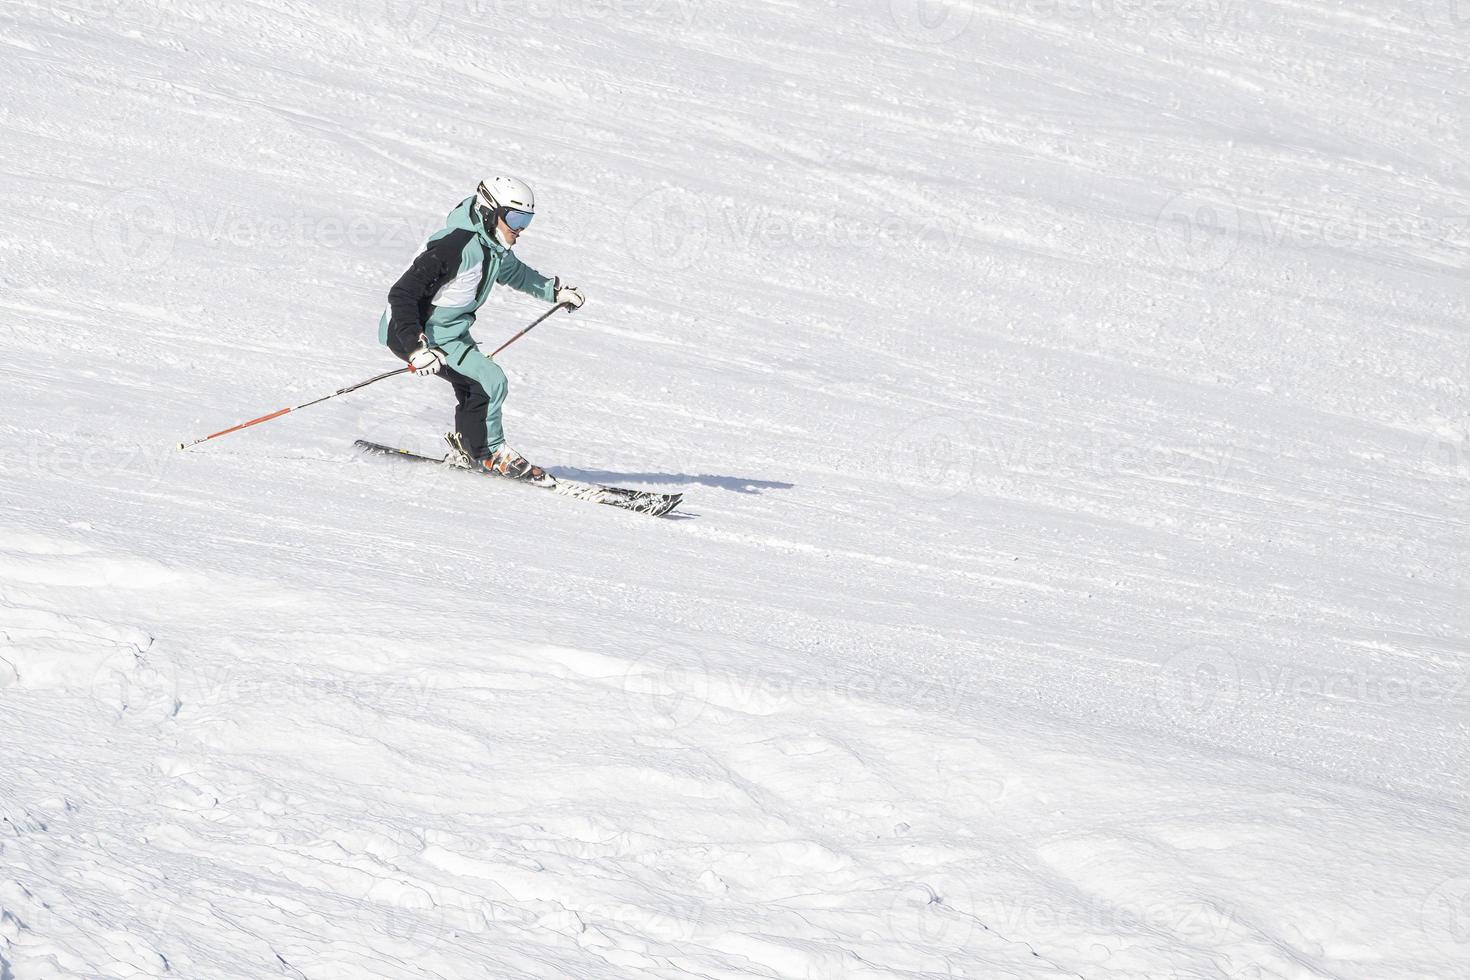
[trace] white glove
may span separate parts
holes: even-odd
[[[446,356],[442,350],[428,346],[426,338],[421,334],[420,339],[423,346],[410,354],[409,359],[410,368],[414,374],[421,376],[437,374],[446,362]]]
[[[585,297],[579,288],[570,286],[562,286],[558,278],[555,294],[555,302],[558,306],[564,304],[574,310],[582,306],[585,301]]]

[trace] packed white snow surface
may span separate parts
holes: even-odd
[[[766,3],[717,0],[334,0],[8,0],[0,9],[0,343],[0,978],[1085,978],[1089,980],[1453,980],[1470,976],[1470,684],[1467,680],[1470,11],[1451,0],[1025,0]],[[451,207],[497,170],[529,178],[541,211],[516,253],[587,291],[584,310],[555,316],[506,352],[511,445],[570,477],[687,493],[681,511],[661,521],[352,450],[358,436],[436,453],[452,400],[442,380],[400,377],[183,453],[174,445],[393,368],[374,335],[387,288]],[[476,330],[497,344],[545,308],[526,296],[497,292]]]

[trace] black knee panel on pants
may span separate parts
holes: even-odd
[[[453,385],[457,399],[455,418],[456,430],[460,433],[465,450],[478,460],[487,456],[485,415],[490,399],[488,394],[479,382],[446,366],[438,374]]]

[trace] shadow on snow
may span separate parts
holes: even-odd
[[[583,469],[553,465],[546,468],[558,476],[577,481],[604,484],[642,483],[672,485],[700,485],[720,488],[740,493],[754,494],[769,490],[784,490],[794,488],[793,483],[704,474],[638,473]]]

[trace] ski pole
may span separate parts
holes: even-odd
[[[562,302],[553,307],[526,327],[521,330],[489,355],[492,360],[498,354],[551,315],[564,307],[570,307],[569,303]]]
[[[383,379],[412,371],[409,366],[375,376],[359,383],[338,390],[333,393],[297,406],[284,408],[277,411],[195,440],[189,443],[178,443],[178,449],[183,450],[227,434],[274,419],[294,411],[305,408],[344,394],[354,391]]]

